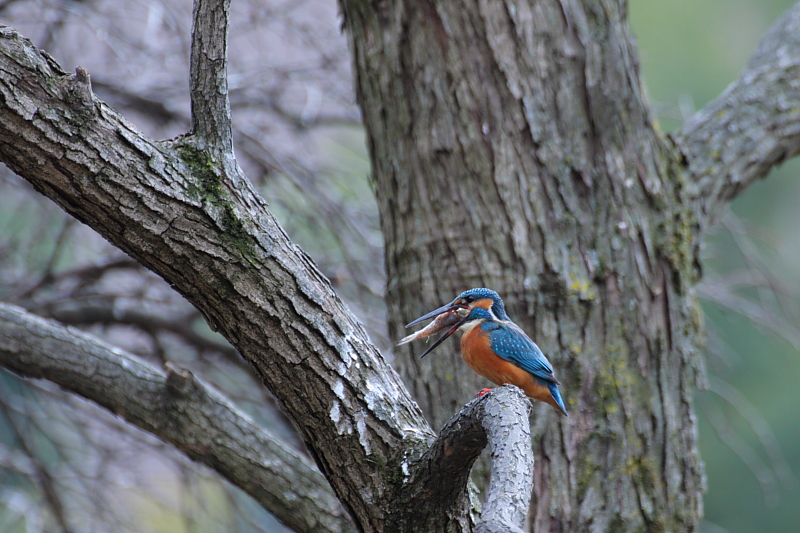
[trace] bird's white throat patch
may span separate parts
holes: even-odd
[[[467,333],[477,326],[478,326],[483,323],[485,319],[481,319],[477,320],[474,320],[466,323],[459,327],[459,331],[462,331],[463,333]]]

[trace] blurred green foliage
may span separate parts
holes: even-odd
[[[785,297],[776,297],[769,291],[739,288],[736,293],[748,302],[760,303],[775,311],[773,323],[784,321],[783,333],[793,345],[768,327],[760,326],[744,316],[746,305],[739,309],[704,302],[710,349],[706,360],[710,377],[725,392],[725,382],[745,397],[758,414],[754,425],[743,416],[747,406],[738,401],[736,408],[716,392],[701,391],[697,396],[701,451],[708,478],[703,529],[706,533],[800,532],[800,386],[800,356],[798,352],[796,311],[800,302],[800,208],[800,164],[795,160],[784,165],[737,199],[732,209],[757,257],[774,278],[774,284]],[[735,80],[769,26],[795,2],[787,0],[632,0],[629,4],[631,23],[638,40],[643,78],[662,130],[674,130],[687,117],[710,101]],[[706,240],[703,253],[706,277],[730,277],[753,266],[753,258],[742,253],[732,233],[719,229]],[[770,448],[768,431],[772,430],[786,462]],[[768,423],[766,434],[758,423]]]

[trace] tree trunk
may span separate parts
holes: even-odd
[[[673,145],[654,130],[641,90],[638,67],[623,1],[449,2],[386,2],[375,12],[372,3],[341,1],[354,58],[358,99],[363,111],[386,244],[390,334],[400,338],[403,324],[473,286],[489,286],[505,297],[510,316],[532,336],[555,365],[571,416],[564,420],[547,406],[536,405],[532,426],[537,464],[532,512],[534,531],[695,531],[700,520],[703,473],[696,446],[696,426],[690,401],[698,378],[700,317],[692,286],[700,276],[697,260],[699,221],[686,196],[687,174]],[[464,366],[453,342],[448,350],[419,362],[412,348],[397,351],[396,365],[434,427],[438,427],[485,382]]]

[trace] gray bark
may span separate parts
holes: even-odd
[[[472,525],[468,502],[462,498],[436,504],[439,495],[430,495],[428,514],[398,504],[406,495],[417,492],[410,479],[427,484],[436,469],[420,458],[435,438],[401,381],[368,340],[361,326],[336,296],[311,260],[288,239],[242,174],[233,155],[214,134],[196,132],[169,142],[152,142],[92,95],[88,72],[80,68],[73,77],[10,28],[0,29],[0,159],[37,189],[163,278],[202,312],[213,329],[223,334],[241,352],[295,423],[325,476],[359,528],[365,531],[397,531],[404,524],[412,524],[415,531],[469,531]],[[173,371],[166,381],[187,395],[199,394],[188,377]],[[461,460],[461,486],[454,487],[452,478],[438,480],[451,493],[464,493],[469,464]],[[85,379],[63,380],[62,386],[84,395]],[[527,501],[528,494],[517,494],[507,505]],[[217,117],[214,127],[226,127],[224,117]],[[42,371],[28,368],[30,376]]]
[[[476,528],[476,533],[521,532],[526,519],[533,483],[534,458],[531,446],[530,430],[527,423],[530,407],[527,402],[523,403],[524,394],[517,388],[518,400],[514,402],[507,400],[505,402],[497,401],[485,407],[486,413],[483,419],[483,428],[487,432],[491,453],[491,478],[487,496],[481,512],[481,518]]]
[[[192,138],[159,143],[148,139],[101,102],[73,96],[85,93],[82,80],[64,73],[56,63],[10,29],[0,31],[1,75],[0,80],[0,159],[67,211],[169,282],[203,313],[210,325],[228,339],[249,362],[298,429],[336,493],[364,530],[382,530],[392,480],[407,449],[425,448],[433,435],[399,378],[370,343],[362,327],[335,294],[309,258],[289,240],[235,164],[229,165],[192,146]]]
[[[197,142],[199,148],[211,151],[220,156],[233,156],[233,146],[230,101],[228,95],[227,63],[228,59],[227,50],[231,0],[198,0],[193,3],[192,41],[190,63],[190,87],[192,124],[191,135]]]
[[[735,83],[731,84],[718,98],[691,117],[673,137],[686,160],[693,185],[692,194],[696,195],[698,216],[705,227],[713,222],[730,200],[756,180],[764,178],[770,169],[797,154],[800,149],[800,4],[796,4],[775,24],[762,40],[752,58]]]
[[[438,523],[429,517],[446,516],[460,510],[456,517],[462,530],[470,531],[471,507],[476,494],[471,494],[468,482],[471,467],[488,443],[491,451],[492,480],[475,531],[519,531],[525,520],[532,490],[534,460],[528,423],[530,404],[521,389],[513,386],[503,386],[469,402],[445,424],[437,438],[418,462],[418,468],[408,471],[408,480],[399,497],[400,505],[414,510],[413,514],[397,514],[394,527],[400,531],[442,531],[447,522]]]
[[[214,469],[247,493],[295,531],[346,532],[354,528],[321,474],[305,459],[257,426],[252,421],[187,370],[178,369],[168,363],[165,372],[86,333],[37,317],[16,306],[0,303],[0,365],[27,377],[46,379],[95,402],[129,422],[171,444],[191,458]],[[531,406],[519,388],[502,387],[465,405],[445,427],[419,461],[406,460],[400,465],[403,478],[396,484],[402,488],[392,506],[404,506],[412,512],[387,512],[388,531],[441,531],[447,522],[455,518],[464,532],[471,528],[471,504],[467,488],[470,466],[488,443],[492,451],[494,478],[476,531],[518,531],[524,522],[533,480],[533,456],[527,422]]]
[[[700,239],[710,220],[705,214],[721,210],[734,195],[798,149],[797,72],[796,7],[768,35],[739,84],[689,122],[676,138],[681,149],[654,129],[643,93],[624,0],[555,0],[520,2],[383,2],[379,4],[340,0],[353,55],[357,93],[364,117],[386,245],[390,334],[399,340],[403,324],[473,286],[488,286],[504,296],[511,316],[534,338],[555,365],[571,415],[563,420],[545,406],[538,406],[532,429],[537,466],[532,511],[534,531],[696,531],[702,512],[703,467],[698,456],[692,394],[702,376],[700,357],[701,319],[694,286],[701,274],[698,253]],[[486,383],[466,368],[453,346],[420,362],[409,347],[398,350],[396,365],[431,422],[439,426],[456,406]]]
[[[354,531],[354,526],[320,472],[305,458],[284,445],[255,424],[218,393],[203,383],[189,371],[168,365],[165,372],[88,334],[35,316],[15,306],[0,303],[0,365],[28,377],[46,379],[97,403],[131,423],[173,445],[187,456],[212,468],[246,492],[289,527],[298,533]]]

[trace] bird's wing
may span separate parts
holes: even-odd
[[[482,329],[490,335],[492,350],[500,357],[520,367],[535,376],[555,384],[559,383],[554,375],[552,366],[536,344],[520,329],[516,325],[494,321],[487,321],[482,324]]]

